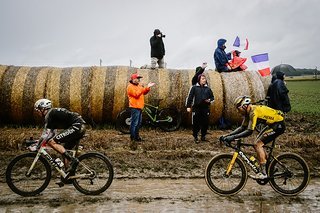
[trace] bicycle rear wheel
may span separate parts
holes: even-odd
[[[269,176],[271,177],[270,182],[271,187],[277,192],[283,195],[290,195],[288,196],[296,195],[303,191],[307,186],[309,182],[310,178],[310,172],[307,164],[303,158],[296,154],[292,153],[287,153],[279,155],[276,159],[274,159],[271,163],[269,167]]]
[[[114,170],[113,172],[113,167],[110,161],[107,157],[100,153],[93,152],[91,153],[86,153],[82,155],[78,158],[80,162],[76,169],[75,174],[75,178],[73,182],[74,187],[79,191],[87,195],[97,195],[105,191],[111,184],[113,180]]]
[[[205,179],[208,186],[212,191],[220,195],[226,196],[227,195],[232,195],[237,193],[242,190],[245,185],[247,181],[247,171],[245,166],[243,162],[238,158],[236,160],[229,175],[226,174],[227,168],[232,159],[233,155],[231,154],[221,154],[212,158],[208,164],[206,168],[205,175]]]
[[[122,111],[118,114],[116,121],[116,129],[125,134],[129,134],[130,133],[131,117],[131,113],[130,109],[126,109]]]
[[[181,122],[181,115],[179,111],[175,109],[171,108],[165,108],[161,110],[160,111],[158,117],[159,123],[158,121],[158,126],[163,130],[168,132],[177,130],[180,126]]]
[[[40,157],[34,166],[30,175],[27,176],[27,173],[31,166],[35,158],[37,153],[27,153],[18,156],[13,159],[9,164],[6,170],[6,181],[10,189],[14,192],[22,196],[33,196],[38,194],[42,192],[48,185],[50,181],[51,177],[51,168],[49,163],[42,157]]]

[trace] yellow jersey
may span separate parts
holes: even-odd
[[[259,123],[264,123],[268,125],[270,125],[274,123],[284,121],[284,114],[282,111],[273,109],[269,107],[262,105],[251,105],[251,108],[249,112],[245,117],[242,123],[242,126],[247,127],[247,129],[254,130],[258,122]]]

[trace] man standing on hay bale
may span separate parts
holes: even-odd
[[[131,75],[131,81],[130,79],[129,84],[127,87],[127,93],[129,101],[129,107],[131,110],[131,116],[130,133],[130,137],[131,141],[139,142],[142,141],[142,140],[139,134],[139,129],[141,125],[142,119],[142,110],[144,107],[144,95],[145,95],[149,92],[151,87],[155,85],[155,83],[148,83],[147,87],[144,87],[143,84],[140,84],[140,79],[143,78],[136,73]]]
[[[214,101],[214,97],[211,89],[208,87],[207,82],[205,75],[201,74],[198,78],[198,82],[193,86],[191,87],[186,103],[187,108],[187,112],[191,112],[192,110],[192,117],[193,133],[194,141],[195,143],[199,143],[198,136],[198,134],[201,128],[201,141],[206,141],[206,136],[209,122],[210,108],[210,104]]]
[[[154,31],[154,35],[150,38],[151,52],[151,69],[155,69],[158,62],[159,68],[164,68],[165,66],[164,57],[165,53],[165,49],[163,41],[162,37],[163,38],[165,38],[165,36],[159,29],[155,29]]]

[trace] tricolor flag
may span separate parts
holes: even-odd
[[[261,76],[267,76],[271,74],[270,69],[269,62],[268,53],[262,53],[264,54],[260,54],[252,56],[251,56],[253,63],[257,66],[258,72],[259,72]]]
[[[248,47],[249,43],[247,37],[246,40],[244,50],[248,50]]]
[[[234,47],[236,47],[240,48],[240,46],[245,48],[244,49],[244,50],[248,50],[248,47],[249,43],[247,38],[245,39],[245,43],[241,43],[240,40],[241,39],[237,36],[233,44]]]
[[[240,38],[237,36],[234,42],[233,46],[238,47],[240,47]]]

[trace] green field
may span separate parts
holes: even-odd
[[[287,81],[287,88],[288,88],[290,92],[289,93],[290,103],[291,101],[292,112],[294,112],[320,115],[320,80],[305,80],[301,81]]]

